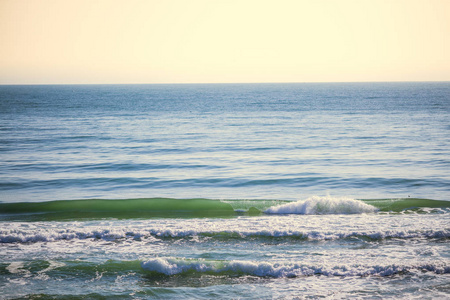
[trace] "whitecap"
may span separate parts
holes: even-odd
[[[345,197],[336,197],[326,196],[324,197],[314,196],[302,201],[297,201],[268,208],[265,212],[267,214],[301,214],[305,215],[322,214],[351,214],[372,213],[378,211],[375,207],[365,203],[363,201]]]

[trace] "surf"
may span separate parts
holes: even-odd
[[[206,199],[182,199],[160,198],[143,198],[139,199],[94,199],[72,200],[62,200],[42,202],[0,203],[0,213],[5,218],[15,219],[44,220],[88,219],[109,218],[127,219],[134,218],[150,218],[154,217],[163,218],[190,217],[222,217],[233,216],[235,213],[231,205],[216,200]]]
[[[372,213],[376,212],[377,208],[362,201],[344,197],[333,197],[329,196],[323,197],[315,196],[303,201],[298,201],[277,206],[267,209],[264,213],[271,214],[301,214],[305,215],[314,214],[349,214]]]
[[[151,278],[158,278],[180,276],[198,276],[207,275],[214,276],[243,277],[247,276],[281,278],[291,278],[308,276],[349,277],[360,277],[373,276],[382,277],[403,274],[412,274],[418,272],[422,273],[427,272],[438,275],[450,274],[450,267],[443,263],[425,264],[388,264],[384,265],[376,264],[332,265],[326,264],[320,265],[304,264],[299,262],[289,263],[279,263],[255,261],[191,259],[184,258],[158,257],[153,259],[143,260],[116,260],[110,259],[103,262],[77,261],[58,260],[60,261],[42,260],[27,263],[23,262],[5,263],[0,264],[0,272],[14,274],[21,276],[38,278],[44,279],[49,276],[58,276],[76,273],[78,277],[99,279],[103,277],[122,275],[133,273],[147,274]]]
[[[279,215],[293,214],[302,215],[385,213],[417,212],[422,213],[445,212],[450,208],[450,201],[414,198],[382,199],[355,199],[347,197],[315,196],[302,200],[295,201],[281,200],[260,200],[244,199],[228,200],[197,198],[187,199],[161,198],[115,199],[95,199],[63,200],[36,202],[0,203],[0,220],[15,221],[13,220],[38,221],[100,219],[106,218],[125,219],[174,218],[226,218],[244,216]]]
[[[294,277],[320,275],[329,276],[356,276],[360,277],[371,276],[390,276],[398,274],[413,273],[417,271],[424,272],[431,272],[437,274],[446,274],[450,273],[450,267],[443,264],[428,265],[430,264],[418,265],[356,265],[334,266],[322,265],[312,266],[299,263],[289,264],[285,264],[264,262],[242,261],[211,261],[199,259],[156,258],[142,262],[140,267],[149,272],[171,276],[181,274],[200,274],[217,275],[240,276],[250,275],[260,277],[289,278]]]

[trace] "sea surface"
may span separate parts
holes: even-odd
[[[387,299],[450,299],[450,82],[398,82],[391,83],[192,84],[156,85],[72,85],[0,86],[0,299]]]

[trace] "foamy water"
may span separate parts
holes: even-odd
[[[269,208],[265,212],[269,214],[347,214],[370,213],[377,211],[377,208],[361,201],[345,197],[338,198],[329,196],[323,197],[315,196],[303,201],[299,201],[285,204]]]

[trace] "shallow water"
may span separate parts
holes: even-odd
[[[450,293],[449,239],[450,235],[450,198],[449,147],[450,83],[337,83],[332,84],[95,85],[91,86],[0,86],[0,294],[4,298],[145,298],[229,298],[361,298],[374,299],[397,298],[447,298]]]

